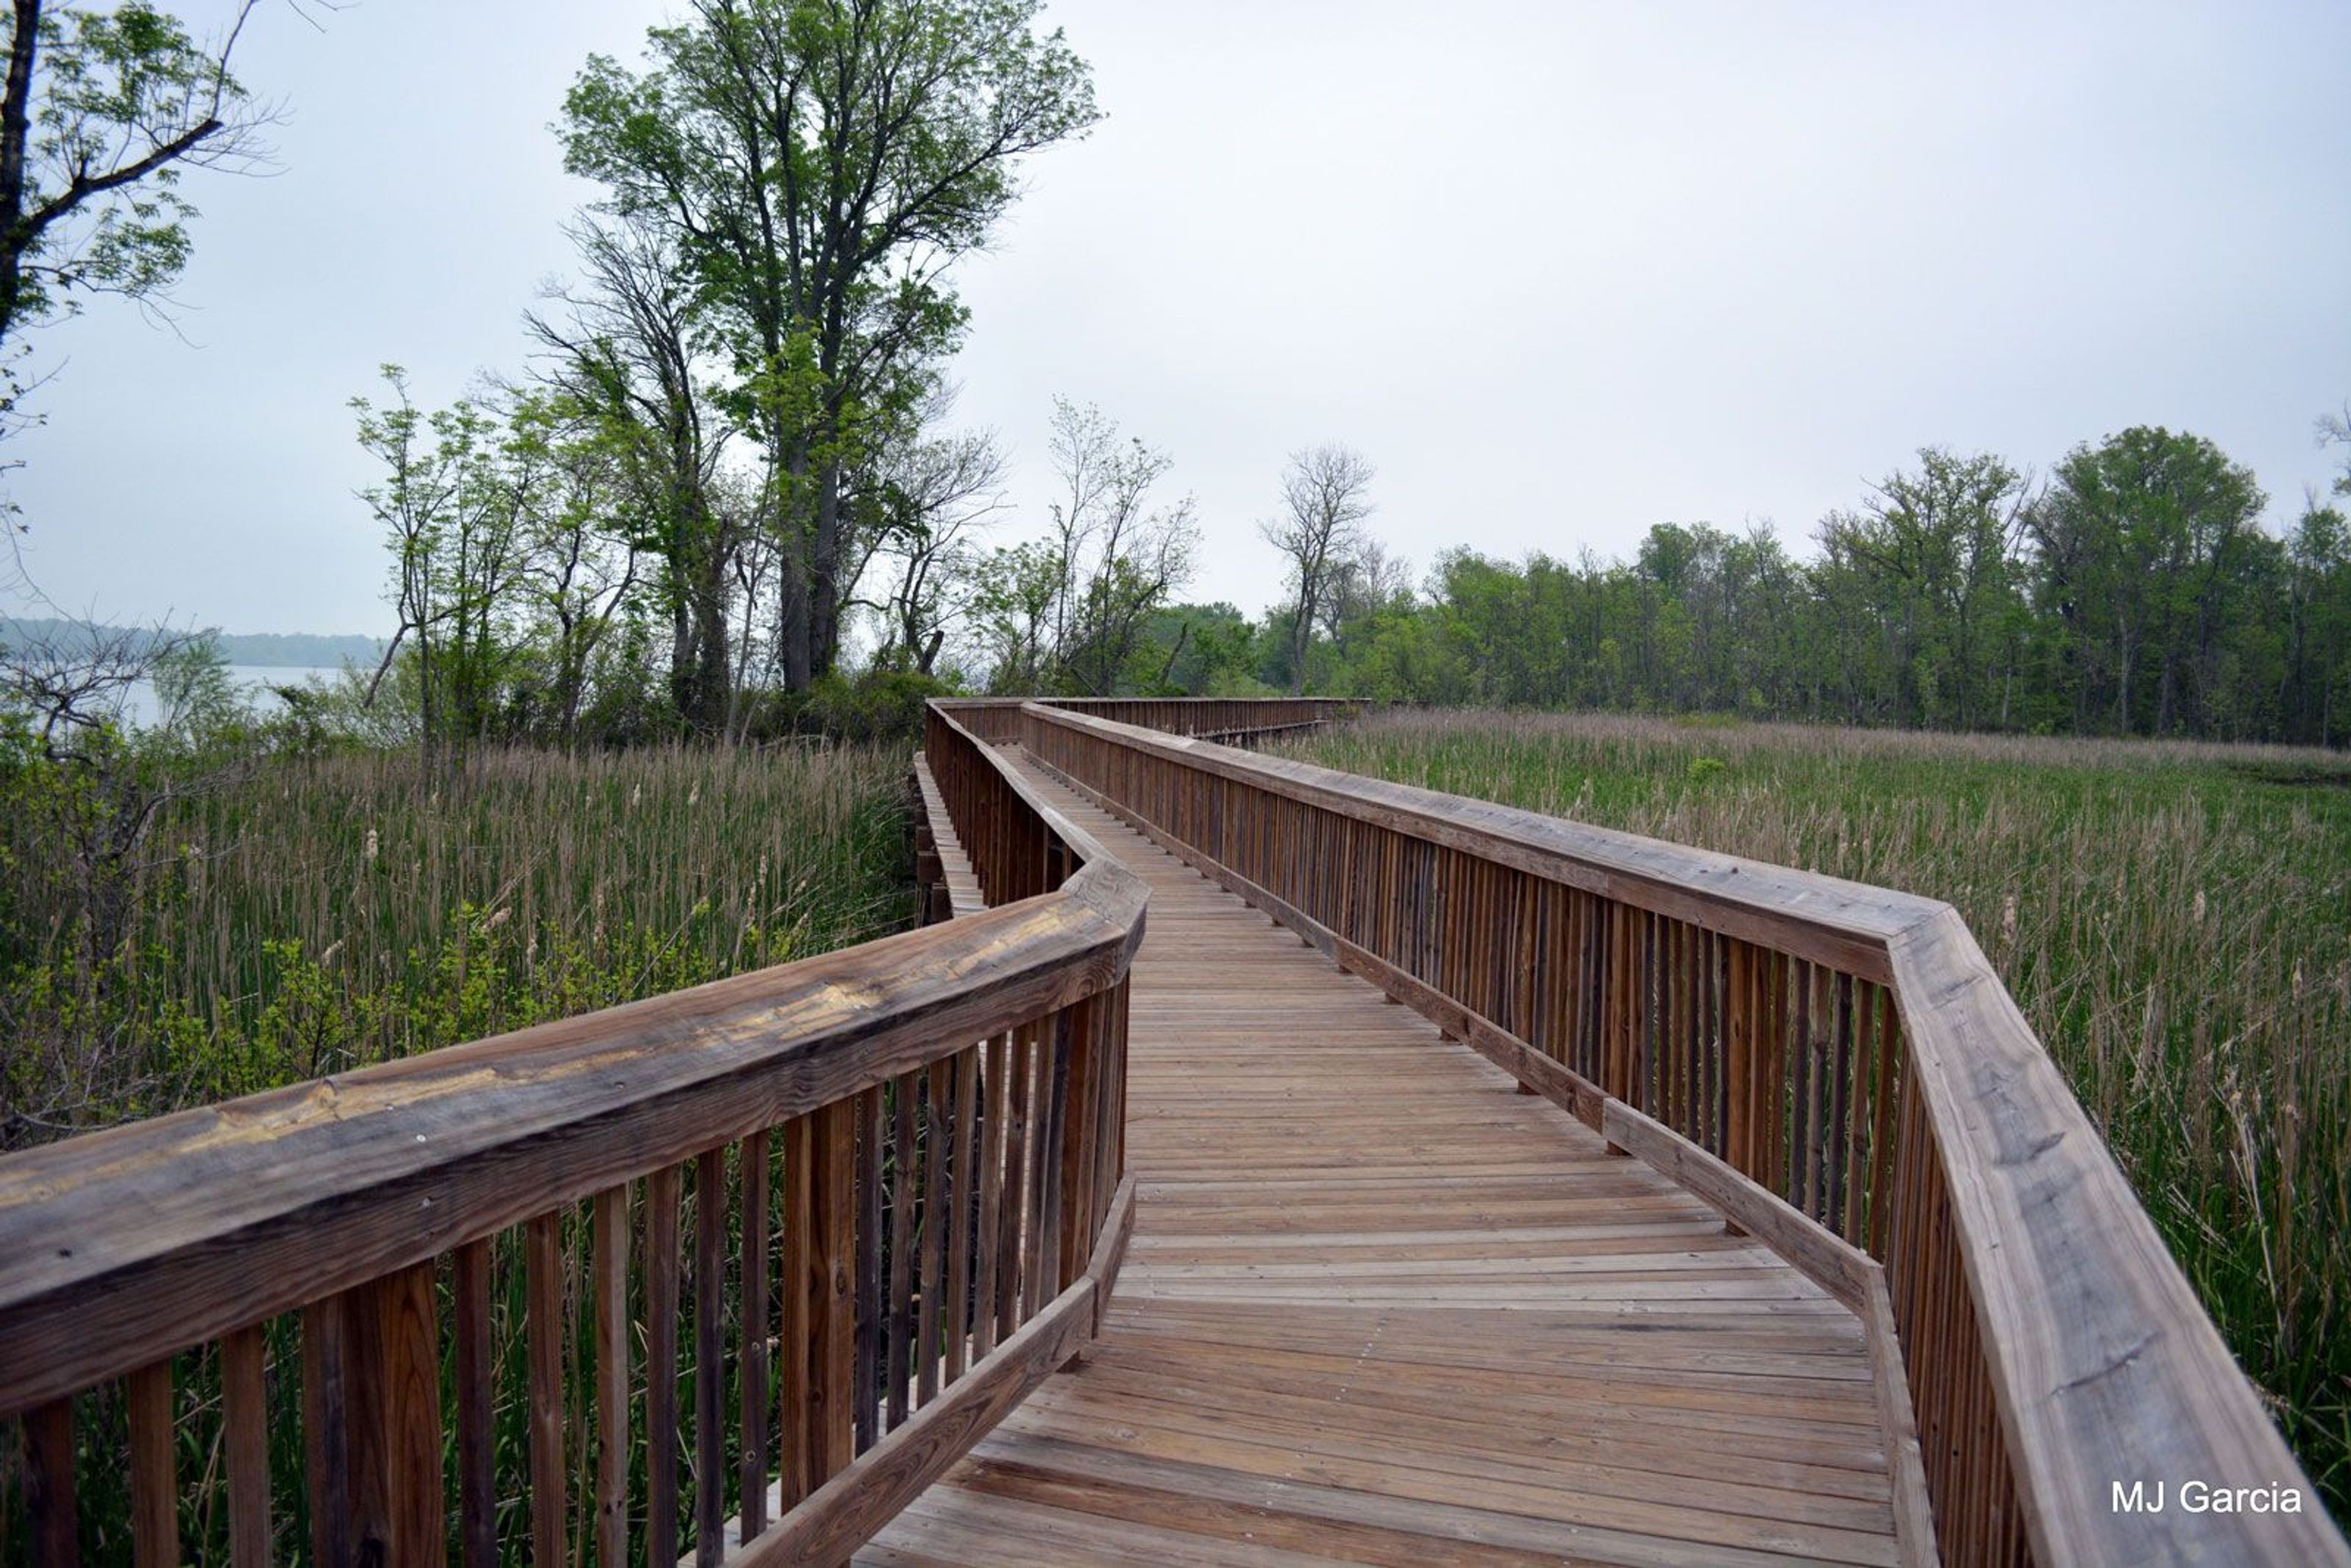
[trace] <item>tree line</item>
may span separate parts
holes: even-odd
[[[970,527],[998,505],[1002,458],[992,436],[945,429],[953,393],[943,371],[967,323],[948,276],[956,259],[983,245],[1017,194],[1016,170],[1027,156],[1083,134],[1097,117],[1088,68],[1029,0],[694,0],[676,22],[651,29],[638,66],[593,57],[574,80],[556,127],[568,171],[599,183],[604,194],[570,225],[578,279],[526,317],[536,352],[529,366],[444,408],[420,407],[396,366],[379,394],[356,401],[359,437],[381,476],[364,496],[390,549],[397,633],[368,697],[392,685],[427,745],[510,736],[620,741],[666,733],[737,738],[767,729],[839,678],[853,618],[866,614],[881,636],[867,663],[927,677],[940,656],[945,597],[967,576]],[[1063,437],[1083,475],[1062,522],[1071,548],[1099,548],[1123,568],[1148,518],[1129,511],[1165,463],[1107,449],[1107,422],[1070,408]],[[1053,595],[1056,624],[1122,616],[1109,595]],[[1008,567],[1005,617],[1024,613],[1032,585]]]
[[[631,64],[594,56],[578,74],[555,126],[567,168],[602,191],[569,227],[575,279],[528,312],[530,361],[444,406],[421,405],[397,367],[353,411],[378,477],[362,497],[387,546],[397,635],[334,720],[363,737],[450,747],[505,737],[611,744],[680,735],[738,740],[816,720],[836,729],[947,687],[1074,695],[1323,692],[1425,702],[1693,710],[1865,724],[2351,742],[2351,540],[2340,506],[2313,497],[2276,532],[2252,474],[2203,437],[2142,426],[2073,449],[2041,480],[2001,456],[1931,448],[1821,522],[1801,555],[1768,528],[1657,524],[1628,559],[1444,552],[1422,578],[1373,533],[1373,465],[1340,444],[1301,449],[1268,487],[1276,511],[1258,530],[1287,565],[1287,592],[1263,615],[1180,601],[1202,534],[1191,498],[1168,496],[1173,459],[1090,404],[1057,400],[1048,427],[1056,490],[1029,539],[991,545],[987,527],[1006,511],[1004,453],[992,433],[954,429],[947,367],[968,325],[951,270],[997,230],[1030,156],[1084,135],[1098,118],[1090,70],[1031,0],[691,0]],[[209,45],[139,0],[98,13],[27,2],[15,11],[0,135],[0,375],[26,352],[26,334],[99,291],[155,299],[188,254],[181,169],[256,167],[266,122],[226,68],[251,4]],[[15,379],[0,386],[0,433],[24,414]],[[2351,427],[2335,418],[2321,435],[2351,450]],[[78,692],[71,671],[30,685]]]
[[[1201,533],[1190,498],[1164,498],[1173,459],[1090,405],[1056,401],[1048,442],[1056,490],[1030,538],[988,548],[987,528],[1005,509],[1003,454],[993,434],[953,430],[946,365],[967,325],[949,275],[1009,207],[1022,159],[1086,131],[1096,117],[1088,69],[1027,0],[695,0],[678,24],[652,30],[641,66],[590,59],[558,122],[568,166],[606,191],[572,227],[580,279],[527,318],[538,354],[527,371],[444,409],[420,410],[397,370],[356,412],[383,477],[366,496],[391,548],[400,632],[376,679],[427,742],[528,736],[578,743],[683,734],[743,739],[858,706],[843,693],[891,691],[901,712],[938,688],[1074,695],[1322,692],[1433,703],[1690,710],[1875,725],[2260,738],[2340,745],[2351,739],[2351,554],[2340,509],[2312,497],[2290,528],[2270,533],[2253,475],[2201,436],[2142,426],[2074,449],[2042,481],[2001,456],[1931,448],[1823,519],[1801,556],[1770,528],[1658,524],[1628,559],[1447,551],[1420,580],[1372,533],[1374,465],[1343,444],[1293,453],[1258,531],[1287,564],[1287,593],[1265,615],[1180,601]]]
[[[1535,551],[1513,562],[1463,549],[1441,553],[1420,583],[1364,527],[1371,474],[1360,456],[1327,447],[1292,456],[1280,520],[1264,529],[1290,564],[1288,598],[1254,623],[1228,604],[1169,608],[1153,625],[1154,648],[1177,653],[1168,673],[1184,691],[1305,690],[1416,702],[1717,713],[1846,724],[2351,744],[2351,536],[2341,505],[2311,495],[2282,533],[2262,526],[2266,499],[2252,474],[2205,437],[2137,426],[2070,451],[2042,483],[2002,457],[1930,447],[1817,526],[1811,556],[1797,556],[1770,527],[1656,524],[1627,560]],[[2351,426],[2329,417],[2319,434],[2351,455]],[[2334,493],[2351,496],[2351,461]]]

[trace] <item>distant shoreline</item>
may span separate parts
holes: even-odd
[[[235,665],[268,669],[332,670],[346,663],[371,667],[381,660],[388,640],[359,634],[255,632],[231,634],[215,628],[200,628],[197,633],[211,636],[224,662]],[[0,617],[0,643],[29,643],[69,646],[94,637],[102,640],[152,635],[157,628],[101,625],[54,618]]]

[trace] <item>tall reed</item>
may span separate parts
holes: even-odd
[[[1290,748],[1324,765],[1946,899],[1964,916],[2116,1155],[2228,1340],[2339,1516],[2351,1511],[2351,762],[2338,754],[2220,745],[2054,740],[1679,722],[1621,716],[1397,714],[1330,730]]]
[[[460,772],[423,771],[411,756],[368,755],[271,761],[238,784],[175,800],[152,826],[133,877],[128,937],[102,977],[77,973],[62,927],[49,948],[15,954],[0,994],[0,1142],[17,1144],[409,1054],[822,951],[896,928],[907,915],[904,750],[827,747],[759,752],[671,749],[580,756],[525,748],[478,753]]]

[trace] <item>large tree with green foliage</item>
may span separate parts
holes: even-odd
[[[259,0],[244,0],[223,41],[201,44],[168,12],[137,0],[96,12],[55,0],[13,0],[5,89],[0,89],[0,432],[16,410],[26,329],[72,311],[84,295],[105,293],[152,300],[180,276],[191,250],[186,224],[196,214],[177,189],[180,172],[188,168],[250,170],[266,155],[256,133],[268,116],[256,112],[228,68],[235,43]]]
[[[1917,470],[1896,470],[1855,510],[1833,512],[1821,528],[1824,559],[1839,591],[1850,595],[1856,620],[1875,621],[1890,717],[1898,723],[1965,728],[1976,727],[1997,712],[2006,675],[2014,669],[2020,607],[2015,548],[2030,492],[2025,478],[1997,455],[1921,449]]]
[[[795,691],[831,668],[840,648],[849,566],[862,559],[849,490],[873,433],[932,390],[934,363],[956,342],[966,315],[941,275],[956,257],[984,244],[1018,192],[1013,172],[1023,155],[1082,133],[1097,118],[1088,69],[1056,32],[1039,33],[1037,0],[695,0],[683,23],[650,31],[646,69],[592,57],[568,98],[561,127],[569,169],[606,184],[613,214],[666,230],[695,289],[697,347],[726,365],[725,403],[763,451],[780,578],[774,636],[779,675]]]
[[[2056,469],[2047,497],[2027,515],[2036,552],[2036,592],[2056,624],[2060,683],[2072,695],[2076,726],[2088,727],[2105,715],[2109,727],[2123,733],[2207,732],[2222,685],[2225,633],[2248,612],[2249,567],[2261,548],[2256,520],[2266,501],[2252,473],[2203,437],[2141,425],[2074,450]]]

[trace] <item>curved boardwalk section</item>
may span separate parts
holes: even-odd
[[[860,1563],[1701,1563],[1897,1562],[1886,1450],[1863,1329],[1852,1313],[1759,1242],[1726,1233],[1721,1216],[1477,1057],[1121,823],[1030,768],[1030,780],[1152,887],[1145,939],[1131,973],[1129,1164],[1139,1183],[1135,1233],[1102,1338],[1082,1363],[1055,1376],[857,1556]]]

